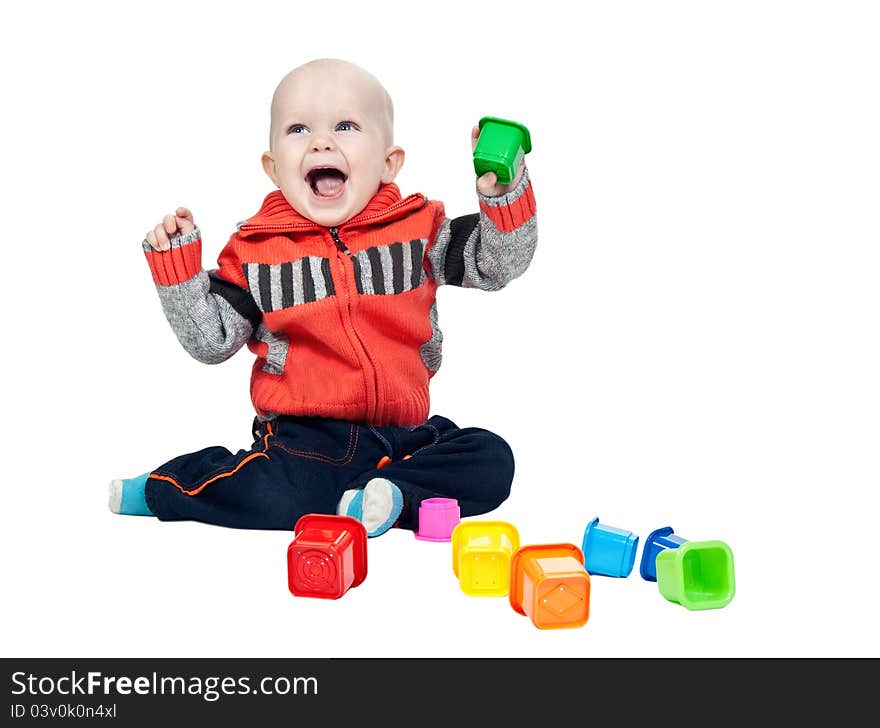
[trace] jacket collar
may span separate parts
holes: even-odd
[[[291,230],[317,230],[325,227],[305,217],[292,208],[280,190],[275,190],[266,196],[259,211],[239,225],[239,235],[243,237],[253,234]],[[383,184],[361,212],[338,227],[342,228],[359,224],[367,221],[371,223],[396,217],[403,212],[409,212],[411,208],[424,205],[427,201],[422,194],[414,194],[402,199],[398,186],[393,183]]]

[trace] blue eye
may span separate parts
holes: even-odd
[[[354,129],[353,123],[348,121],[345,121],[338,123],[336,127],[336,131],[349,131]]]
[[[296,134],[305,133],[306,129],[305,125],[301,124],[294,124],[288,128],[288,134]]]

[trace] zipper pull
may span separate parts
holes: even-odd
[[[336,245],[341,251],[347,255],[351,255],[351,252],[344,243],[340,240],[337,227],[330,227],[329,231],[333,240]]]

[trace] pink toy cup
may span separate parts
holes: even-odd
[[[460,523],[460,509],[456,499],[436,497],[423,500],[419,508],[419,529],[415,534],[415,538],[426,541],[439,542],[450,542],[453,529]]]

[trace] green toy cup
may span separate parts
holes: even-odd
[[[722,608],[733,599],[735,592],[735,582],[733,556],[731,549],[721,540],[707,541],[686,541],[677,548],[666,549],[658,554],[655,561],[657,581],[660,593],[669,601],[679,604],[690,610],[704,610]]]
[[[475,171],[478,177],[490,171],[496,173],[498,184],[509,184],[515,177],[524,155],[531,151],[530,133],[526,127],[518,122],[488,116],[480,119],[479,124],[480,133],[473,154]]]

